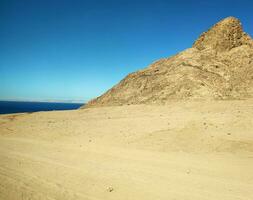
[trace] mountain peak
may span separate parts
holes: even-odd
[[[215,50],[220,52],[224,51],[228,51],[235,47],[237,47],[245,44],[249,45],[250,42],[252,46],[252,41],[250,41],[250,37],[245,33],[244,34],[243,29],[240,20],[234,17],[227,17],[219,22],[213,26],[206,32],[202,33],[198,39],[197,39],[193,45],[193,47],[202,50],[209,48],[211,48]]]
[[[162,59],[152,64],[146,68],[130,74],[127,76],[111,89],[99,97],[88,102],[85,107],[121,105],[140,104],[162,104],[170,102],[171,100],[208,99],[240,99],[253,98],[253,41],[250,36],[243,32],[242,26],[239,20],[233,17],[228,17],[217,23],[206,32],[201,35],[198,40],[194,43],[193,47],[181,52],[176,55],[169,58]]]
[[[241,23],[239,19],[235,17],[232,16],[228,17],[227,17],[222,20],[215,25],[228,25],[237,26],[241,27]]]

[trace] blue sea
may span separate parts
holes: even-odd
[[[84,104],[78,103],[61,103],[41,102],[27,102],[7,101],[0,101],[0,114],[18,113],[29,112],[45,111],[62,110],[72,110],[77,109]]]

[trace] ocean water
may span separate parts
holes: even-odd
[[[77,109],[84,104],[76,103],[61,103],[41,102],[25,102],[5,101],[0,101],[0,114],[18,113],[27,112],[47,111],[60,110],[72,110]]]

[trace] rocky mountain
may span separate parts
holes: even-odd
[[[194,43],[192,47],[181,52],[176,55],[169,58],[159,60],[146,68],[130,74],[116,85],[101,96],[88,102],[84,107],[121,105],[128,104],[139,104],[166,103],[172,100],[207,99],[243,99],[253,97],[253,41],[251,37],[243,31],[242,26],[239,20],[233,17],[228,17],[219,22],[202,34]]]

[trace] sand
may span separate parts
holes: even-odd
[[[72,200],[104,200],[108,199],[115,200],[156,200],[160,199],[173,200],[253,200],[253,101],[172,102],[167,105],[140,105],[94,108],[72,111],[61,111],[0,115],[0,200],[48,200]]]

